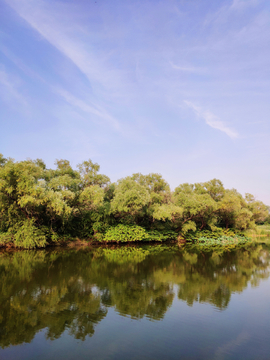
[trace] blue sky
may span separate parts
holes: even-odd
[[[266,0],[93,0],[0,0],[0,152],[17,160],[41,158],[52,168],[56,158],[69,159],[73,166],[89,158],[101,165],[101,172],[107,174],[113,181],[136,172],[147,173],[160,172],[173,188],[183,182],[200,182],[219,177],[227,188],[235,188],[243,194],[248,191],[270,206],[270,2]]]

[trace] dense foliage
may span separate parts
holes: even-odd
[[[120,180],[113,184],[108,177],[99,173],[99,165],[89,160],[77,165],[77,170],[73,170],[68,160],[56,160],[56,169],[48,169],[41,159],[16,162],[12,159],[5,159],[0,153],[0,244],[12,244],[17,247],[26,248],[43,247],[48,243],[58,242],[70,238],[93,239],[97,241],[158,241],[175,238],[179,235],[185,237],[199,230],[218,231],[222,228],[240,230],[250,229],[269,218],[269,208],[249,194],[244,197],[235,190],[225,189],[221,181],[216,179],[203,183],[181,184],[173,192],[160,174],[143,175],[138,173]]]

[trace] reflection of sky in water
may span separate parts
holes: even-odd
[[[203,253],[195,249],[151,252],[139,263],[128,263],[120,259],[120,265],[115,262],[107,261],[100,250],[97,257],[91,250],[74,252],[43,252],[43,256],[34,252],[22,252],[12,255],[0,256],[1,285],[0,300],[0,341],[4,349],[0,350],[0,359],[57,359],[61,358],[122,359],[177,359],[181,358],[196,359],[269,359],[270,347],[269,339],[270,331],[270,320],[269,251],[265,246],[261,245],[231,252]]]

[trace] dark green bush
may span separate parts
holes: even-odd
[[[148,233],[149,241],[161,241],[172,240],[176,240],[178,235],[176,232],[172,231],[164,231],[153,230],[146,232]]]

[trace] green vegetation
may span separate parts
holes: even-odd
[[[246,243],[251,241],[251,240],[243,236],[236,235],[232,236],[226,236],[224,235],[220,237],[216,239],[215,239],[208,237],[200,237],[198,240],[198,244],[201,245],[222,245],[241,244]]]
[[[126,225],[120,224],[114,227],[110,227],[100,241],[107,241],[105,242],[114,241],[121,242],[144,241],[164,241],[169,239],[174,240],[177,238],[177,233],[173,231],[165,230],[159,230],[161,231],[154,230],[150,230],[146,231],[145,229],[140,226],[136,225]]]
[[[270,236],[270,224],[266,223],[263,225],[259,225],[254,228],[250,229],[247,229],[245,232],[246,235],[254,237],[259,237]]]
[[[119,224],[118,226],[112,227],[105,233],[104,240],[107,241],[114,241],[116,240],[121,242],[140,241],[148,239],[148,235],[146,231],[146,230],[139,226],[133,225],[128,225]]]
[[[187,241],[197,244],[201,246],[207,246],[209,245],[213,246],[220,245],[233,245],[244,244],[250,242],[252,240],[243,233],[238,232],[238,234],[233,231],[234,230],[228,229],[222,229],[220,228],[213,231],[206,230],[191,232],[187,235]]]
[[[83,239],[101,242],[158,241],[181,238],[194,241],[204,237],[220,243],[244,240],[237,237],[241,231],[249,231],[269,221],[269,208],[249,193],[244,197],[235,190],[225,189],[221,181],[216,179],[203,183],[181,184],[173,192],[160,174],[143,175],[138,173],[112,184],[106,175],[99,174],[99,165],[89,160],[77,165],[77,170],[73,170],[68,160],[56,160],[56,169],[48,169],[41,159],[16,162],[12,159],[5,159],[0,153],[0,246],[11,246],[28,249],[43,247],[48,244],[61,244],[70,239]],[[230,235],[221,231],[233,229],[232,239],[226,238]],[[206,235],[203,231],[209,231]]]

